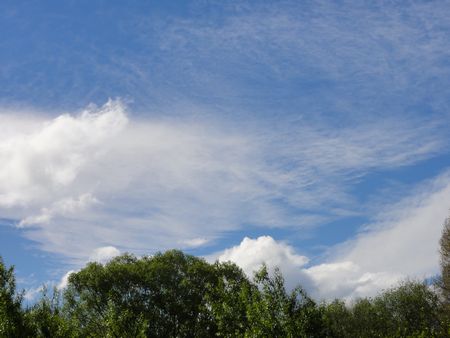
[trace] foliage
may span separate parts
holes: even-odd
[[[238,297],[242,283],[249,283],[241,270],[231,264],[208,264],[204,260],[173,250],[165,253],[139,259],[130,255],[121,256],[104,265],[92,263],[82,270],[69,277],[69,285],[65,295],[65,309],[69,317],[76,322],[82,333],[94,333],[101,336],[121,336],[126,332],[128,337],[136,337],[144,335],[151,337],[190,336],[205,337],[217,334],[229,336],[242,331],[236,319],[242,312]]]
[[[16,283],[14,273],[14,267],[7,268],[4,264],[2,259],[0,256],[0,337],[26,337],[30,332],[25,319],[24,313],[21,308],[23,299],[23,293],[16,293]]]
[[[33,333],[33,336],[38,337],[66,337],[75,336],[76,330],[71,321],[64,317],[62,312],[60,294],[58,290],[54,289],[51,296],[49,296],[47,288],[45,286],[42,291],[42,295],[40,299],[36,304],[26,311],[26,316]]]
[[[440,254],[441,258],[440,262],[441,270],[441,278],[440,285],[445,303],[450,307],[450,216],[445,222],[440,241]]]
[[[217,278],[215,283],[209,285],[207,295],[207,305],[206,309],[209,311],[216,326],[216,336],[223,337],[230,337],[243,336],[248,328],[249,324],[247,313],[247,305],[253,291],[255,291],[253,286],[244,274],[241,269],[234,264],[229,262],[221,263],[215,262],[214,267]]]
[[[408,281],[382,293],[373,299],[369,298],[358,299],[350,306],[346,306],[344,302],[337,300],[324,306],[324,320],[326,324],[327,336],[338,337],[446,337],[446,325],[441,315],[438,295],[424,283]]]
[[[299,286],[289,294],[285,291],[284,280],[279,270],[275,269],[273,277],[270,277],[266,266],[263,266],[255,275],[255,281],[256,285],[253,289],[252,296],[247,304],[247,315],[249,319],[249,327],[246,333],[247,337],[301,337],[320,336],[322,331],[322,320],[320,311],[313,300],[309,298],[304,290]]]
[[[378,317],[383,321],[385,326],[393,333],[400,337],[424,334],[428,337],[442,335],[439,317],[439,300],[436,294],[424,283],[408,281],[397,287],[387,291],[375,298],[374,303]]]
[[[49,293],[45,287],[39,300],[33,307],[25,309],[22,304],[22,293],[17,293],[13,268],[6,268],[0,259],[0,337],[240,337],[450,337],[446,303],[441,301],[440,294],[424,283],[407,281],[372,298],[364,298],[348,303],[338,299],[329,303],[316,304],[300,286],[288,292],[281,272],[277,269],[270,273],[265,265],[255,273],[254,280],[249,280],[240,268],[230,262],[209,264],[202,259],[174,250],[140,258],[128,254],[117,257],[106,264],[92,263],[69,277],[68,286],[62,295],[56,289]]]
[[[352,314],[350,310],[345,304],[342,300],[337,299],[332,302],[328,304],[325,303],[321,305],[323,315],[323,319],[325,330],[325,337],[351,337],[354,331],[352,326],[353,318]]]

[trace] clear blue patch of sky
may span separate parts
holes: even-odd
[[[399,167],[388,170],[374,170],[367,174],[357,183],[352,188],[352,195],[358,198],[362,204],[366,203],[371,196],[384,189],[391,189],[391,193],[394,200],[398,200],[404,195],[412,192],[411,189],[419,183],[436,177],[446,172],[450,166],[450,157],[448,153],[443,153],[426,160],[418,162],[412,165]]]
[[[37,287],[48,281],[52,281],[61,277],[55,276],[54,271],[63,268],[61,261],[54,255],[46,253],[38,249],[35,243],[27,239],[23,235],[23,230],[18,229],[15,225],[17,221],[5,219],[0,219],[0,255],[7,266],[14,266],[17,279],[18,289],[27,289],[31,287]]]

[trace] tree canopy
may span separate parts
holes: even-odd
[[[441,258],[440,262],[441,270],[441,283],[440,285],[445,302],[450,306],[450,217],[445,220],[440,241],[440,254]]]
[[[115,258],[105,264],[89,263],[84,268],[69,276],[67,288],[62,292],[43,289],[40,299],[32,306],[27,308],[23,306],[23,293],[17,291],[13,267],[7,268],[0,259],[0,337],[238,337],[450,337],[450,327],[447,308],[440,293],[426,284],[414,281],[407,281],[372,298],[362,298],[349,303],[338,299],[331,302],[316,303],[300,285],[292,291],[287,290],[281,272],[276,268],[271,274],[264,264],[250,280],[237,265],[229,262],[209,263],[202,259],[176,250],[140,258],[127,254]]]

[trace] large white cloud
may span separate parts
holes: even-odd
[[[48,121],[41,121],[31,126],[27,124],[25,129],[12,122],[13,127],[10,126],[12,119],[3,119],[2,128],[8,130],[0,136],[0,160],[2,164],[0,171],[0,207],[36,205],[51,201],[57,196],[63,194],[67,190],[72,191],[76,180],[89,161],[94,161],[104,150],[104,146],[126,126],[127,120],[120,102],[111,101],[98,111],[85,111],[76,117],[67,114]]]
[[[196,247],[218,239],[224,232],[242,229],[247,224],[263,227],[294,227],[298,229],[355,212],[352,198],[347,189],[352,177],[359,177],[371,169],[405,165],[441,151],[445,143],[433,124],[419,124],[413,121],[403,121],[403,129],[395,128],[397,121],[386,121],[343,128],[338,131],[332,127],[297,124],[266,126],[255,121],[254,125],[217,124],[210,120],[149,118],[130,117],[121,101],[111,101],[99,108],[91,107],[78,114],[66,114],[53,118],[35,114],[16,117],[12,114],[0,113],[0,161],[5,164],[0,168],[0,210],[3,217],[17,220],[17,225],[25,229],[25,235],[39,243],[41,249],[62,255],[76,262],[84,262],[95,248],[109,246],[138,253],[175,247]]]
[[[279,268],[285,279],[287,289],[291,290],[300,284],[315,298],[328,300],[338,297],[350,299],[360,296],[372,295],[376,292],[384,288],[390,287],[404,275],[394,275],[384,272],[373,273],[351,261],[341,261],[333,263],[326,263],[308,267],[307,264],[309,260],[306,256],[299,255],[291,245],[275,240],[269,236],[262,236],[256,239],[244,238],[240,244],[208,257],[209,260],[230,261],[240,266],[249,277],[253,277],[254,273],[264,264],[269,268],[269,272],[273,273],[275,267]]]

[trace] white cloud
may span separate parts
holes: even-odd
[[[335,298],[341,298],[349,300],[361,297],[374,296],[376,293],[393,286],[407,276],[401,273],[379,272],[371,272],[364,266],[360,266],[350,261],[340,261],[335,263],[327,263],[316,265],[304,270],[304,272],[311,280],[313,287],[309,290],[313,296],[318,299],[322,299],[331,300]]]
[[[89,256],[89,261],[97,262],[103,264],[107,262],[113,258],[120,255],[120,250],[112,246],[106,246],[104,247],[100,247],[94,250],[90,257]]]
[[[247,224],[263,227],[294,227],[298,229],[356,212],[348,187],[353,177],[359,177],[374,168],[394,167],[412,163],[440,151],[445,143],[433,124],[403,121],[403,128],[395,128],[395,120],[354,126],[338,130],[305,124],[274,125],[266,126],[255,121],[253,125],[216,124],[212,121],[131,118],[126,115],[124,105],[118,101],[111,101],[101,108],[90,107],[77,115],[64,114],[54,119],[33,117],[25,120],[23,128],[11,115],[0,115],[5,124],[0,127],[6,132],[0,136],[0,159],[5,165],[0,168],[0,210],[4,218],[17,219],[27,237],[39,243],[41,249],[64,256],[74,263],[83,263],[97,247],[110,245],[139,254],[174,247],[196,247],[215,241],[225,232],[242,229]]]
[[[239,245],[225,250],[207,258],[210,260],[218,260],[223,262],[230,261],[235,263],[241,267],[248,276],[252,277],[254,273],[261,267],[264,262],[272,273],[275,267],[279,267],[285,278],[287,286],[291,288],[296,286],[297,283],[308,284],[307,277],[304,273],[303,268],[308,262],[308,258],[304,256],[296,254],[294,249],[286,243],[278,242],[269,236],[262,236],[255,239],[245,237]]]
[[[110,139],[126,126],[127,120],[121,103],[117,101],[110,101],[102,109],[95,111],[86,110],[76,117],[66,114],[49,121],[44,121],[22,129],[17,124],[13,123],[13,127],[2,127],[10,131],[0,136],[0,160],[3,164],[0,169],[0,207],[6,208],[16,206],[34,206],[50,202],[64,194],[68,190],[73,190],[76,180],[89,161],[94,161],[104,151],[104,147]],[[9,118],[6,123],[13,119]]]
[[[60,281],[57,285],[57,289],[60,290],[65,289],[67,287],[68,283],[68,279],[70,275],[76,272],[75,270],[69,270],[68,272],[64,274]]]
[[[210,242],[210,240],[206,238],[191,238],[193,239],[181,240],[180,243],[184,246],[193,247],[197,247],[202,246]]]
[[[385,273],[395,276],[401,275],[422,278],[433,276],[439,272],[439,241],[444,221],[448,215],[450,206],[448,196],[450,196],[450,173],[446,172],[433,180],[427,181],[411,193],[409,197],[381,211],[377,222],[367,226],[365,231],[352,240],[342,244],[330,253],[330,259],[337,261],[341,260],[354,262],[366,272],[379,273]]]
[[[51,208],[42,208],[39,214],[37,215],[28,216],[19,222],[18,227],[23,227],[42,224],[47,224],[51,221],[53,217],[58,216],[65,216],[63,217],[73,216],[81,212],[83,212],[90,207],[100,202],[97,199],[89,193],[85,193],[87,194],[83,194],[76,199],[70,198],[63,199],[52,204]]]

